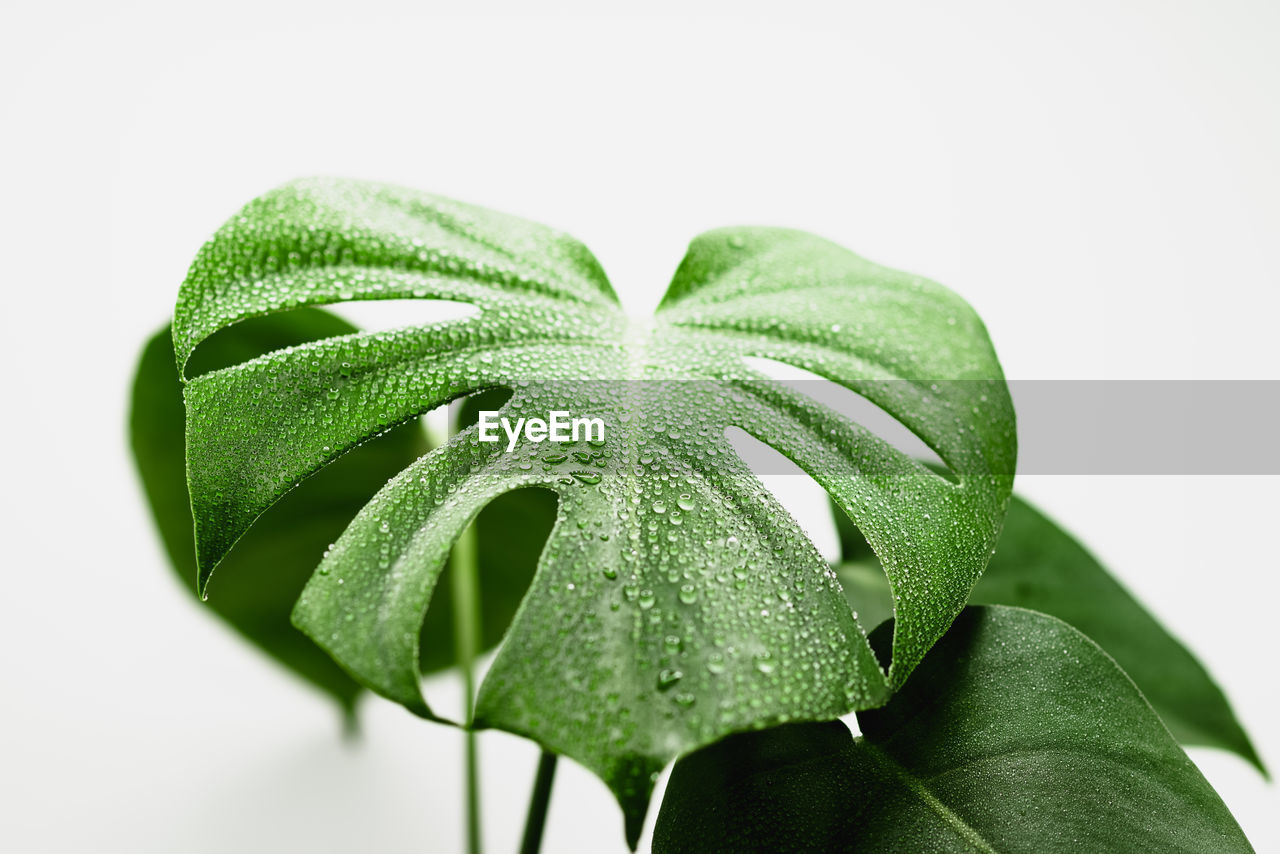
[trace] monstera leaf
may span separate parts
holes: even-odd
[[[471,318],[306,343],[186,379],[188,467],[202,583],[254,520],[289,490],[360,443],[447,401],[496,387],[513,391],[500,413],[512,422],[560,411],[605,422],[605,437],[591,442],[482,442],[474,426],[407,467],[369,502],[321,561],[295,608],[294,621],[362,684],[425,717],[436,718],[420,690],[417,635],[453,541],[487,502],[514,490],[538,486],[555,492],[560,509],[532,583],[478,692],[475,724],[523,734],[597,772],[619,797],[634,845],[657,772],[670,758],[733,732],[787,720],[826,719],[884,702],[959,613],[994,544],[1008,497],[1015,452],[1013,414],[1000,369],[980,321],[959,298],[931,282],[878,267],[825,240],[794,231],[743,227],[712,232],[693,241],[654,319],[628,322],[599,265],[583,246],[563,234],[514,218],[417,192],[350,181],[304,180],[250,202],[200,251],[180,292],[173,336],[180,366],[217,330],[256,315],[345,300],[404,298],[461,300],[479,307]],[[891,669],[883,673],[827,564],[734,452],[724,435],[738,427],[787,455],[819,481],[866,534],[893,583],[898,618]],[[751,368],[745,357],[779,360],[822,375],[876,403],[920,436],[949,465],[950,478],[930,472],[873,434]]]
[[[1082,545],[1029,504],[1014,495],[994,557],[969,596],[972,603],[1019,606],[1055,616],[1083,632],[1114,657],[1143,692],[1175,737],[1184,744],[1210,746],[1235,752],[1266,774],[1263,764],[1222,691],[1194,655],[1133,598]],[[866,541],[839,508],[833,506],[843,559],[835,568],[852,606],[875,620],[892,616],[893,599],[890,587]]]
[[[857,713],[862,736],[855,740],[841,721],[792,725],[734,736],[678,761],[672,773],[654,832],[655,854],[841,851],[917,852],[1188,852],[1248,852],[1252,850],[1232,815],[1125,674],[1094,642],[1055,618],[1016,608],[977,605],[966,610],[886,707]],[[876,630],[872,640],[885,650],[888,632]]]

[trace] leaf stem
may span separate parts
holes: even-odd
[[[537,854],[540,850],[557,762],[557,754],[543,750],[540,757],[530,801],[521,847],[521,854]]]
[[[467,805],[467,837],[469,854],[481,854],[481,847],[476,734],[473,728],[474,716],[474,661],[478,652],[480,629],[480,615],[478,606],[477,573],[474,530],[469,525],[455,544],[452,552],[453,570],[453,602],[456,658],[463,680],[465,738],[465,781]]]
[[[476,734],[474,728],[474,663],[482,643],[476,536],[474,525],[468,525],[453,546],[451,557],[453,572],[452,598],[455,652],[463,683],[465,738],[465,773],[467,851],[471,854],[481,854],[481,823]]]

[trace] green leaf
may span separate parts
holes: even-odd
[[[328,545],[336,539],[350,519],[389,478],[425,451],[425,444],[413,425],[374,441],[306,483],[276,506],[220,566],[217,582],[209,590],[208,608],[270,657],[334,698],[349,717],[361,688],[328,655],[289,623],[292,606]],[[193,522],[185,471],[185,411],[169,327],[157,333],[145,347],[134,378],[130,412],[130,441],[142,484],[172,567],[184,587],[198,597]],[[242,323],[210,340],[200,355],[206,364],[235,363],[263,352],[353,331],[349,324],[320,310],[310,309]]]
[[[1012,408],[982,323],[961,300],[936,284],[878,267],[829,242],[798,232],[760,228],[723,229],[695,239],[653,321],[629,323],[597,262],[580,243],[542,226],[410,190],[348,181],[310,180],[289,184],[250,203],[201,250],[180,292],[173,331],[180,365],[213,332],[248,317],[301,306],[357,299],[430,298],[469,301],[481,311],[466,319],[309,343],[187,380],[188,458],[202,580],[258,515],[299,482],[371,436],[450,400],[488,388],[513,389],[504,416],[546,418],[552,410],[606,421],[602,445],[481,443],[472,428],[407,468],[359,513],[311,578],[293,619],[367,687],[433,719],[419,684],[418,630],[453,540],[481,507],[505,492],[536,485],[556,492],[560,511],[531,586],[478,695],[476,723],[528,736],[600,774],[621,801],[634,844],[658,770],[674,756],[737,730],[788,720],[829,718],[883,701],[958,614],[993,545],[1007,499],[1015,451]],[[808,470],[865,531],[895,582],[900,623],[890,674],[882,673],[831,572],[800,530],[733,452],[723,432],[740,426]],[[919,434],[959,476],[954,482],[928,471],[879,438],[749,367],[744,357],[774,358],[820,374],[870,399]]]
[[[1079,543],[1025,501],[1013,497],[996,552],[970,597],[971,603],[1019,606],[1057,616],[1086,634],[1113,656],[1140,688],[1177,739],[1184,744],[1217,747],[1237,753],[1265,773],[1263,765],[1223,693],[1198,660],[1124,589]],[[842,550],[842,563],[836,568],[849,600],[860,613],[883,619],[892,615],[892,601],[887,580],[864,539],[842,513],[834,511]]]
[[[428,449],[419,425],[411,423],[368,442],[309,479],[273,507],[219,566],[216,582],[210,586],[208,608],[271,657],[333,697],[350,716],[361,687],[289,620],[293,605],[323,553],[379,488]],[[166,326],[145,347],[133,382],[129,438],[147,499],[173,569],[183,586],[197,596],[193,524],[185,474],[185,414],[170,330]],[[486,586],[481,599],[484,649],[497,645],[532,576],[536,560],[555,515],[555,497],[542,490],[523,490],[500,497],[477,519],[479,576]],[[269,351],[357,331],[350,324],[317,308],[252,319],[219,333],[200,348],[201,368],[235,364]],[[449,575],[441,578],[441,594],[424,622],[419,666],[425,674],[451,667],[455,663]]]
[[[863,851],[904,852],[1078,852],[1082,851],[1247,852],[1252,850],[1233,817],[1124,672],[1090,639],[1056,618],[1016,608],[976,605],[965,610],[886,707],[857,714],[863,736],[854,740],[841,722],[799,724],[734,736],[680,760],[673,770],[655,829],[655,853]],[[872,635],[878,649],[888,647],[888,624]]]

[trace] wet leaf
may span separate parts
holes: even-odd
[[[620,799],[633,845],[658,771],[670,758],[731,732],[787,720],[828,718],[883,702],[958,614],[991,549],[1007,500],[1015,450],[1013,415],[1002,375],[981,323],[961,300],[936,284],[878,267],[829,242],[798,232],[760,228],[718,230],[695,239],[654,319],[629,323],[596,260],[577,241],[539,225],[410,190],[348,181],[310,180],[293,183],[250,203],[201,250],[180,293],[173,330],[180,365],[215,331],[255,315],[344,300],[403,298],[462,300],[480,308],[475,317],[384,332],[346,335],[283,350],[187,379],[188,459],[202,581],[255,519],[296,484],[362,442],[444,402],[494,387],[513,390],[501,413],[513,421],[563,411],[606,424],[603,442],[487,443],[473,427],[408,467],[361,510],[313,575],[295,609],[294,620],[364,685],[426,717],[436,717],[419,690],[418,631],[453,540],[482,506],[513,489],[542,486],[558,495],[559,514],[531,585],[479,693],[476,722],[527,736],[599,773]],[[899,619],[892,670],[882,673],[828,566],[724,439],[727,426],[740,427],[788,456],[822,483],[868,537],[896,584]],[[876,436],[749,367],[746,356],[778,360],[821,374],[875,402],[913,430],[948,463],[955,481],[928,471]]]
[[[655,828],[655,853],[863,851],[892,852],[1014,852],[1147,851],[1227,854],[1252,850],[1231,814],[1126,675],[1095,643],[1058,619],[1013,607],[968,607],[886,707],[857,713],[862,736],[854,740],[842,722],[798,724],[733,736],[676,762]],[[888,625],[872,635],[879,650],[888,647]]]

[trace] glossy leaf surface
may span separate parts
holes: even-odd
[[[1013,607],[968,607],[886,707],[857,713],[863,735],[855,740],[841,722],[799,724],[734,736],[677,762],[654,830],[656,854],[727,852],[1024,852],[1135,851],[1227,854],[1252,850],[1232,816],[1127,676],[1095,643],[1058,619]],[[888,647],[887,625],[872,636],[879,649]]]
[[[989,556],[1006,504],[1015,451],[1013,416],[1000,369],[980,321],[962,301],[936,284],[878,267],[825,240],[794,231],[743,227],[696,238],[651,323],[627,322],[599,265],[579,242],[539,225],[418,192],[355,182],[309,179],[252,201],[201,250],[181,290],[173,330],[180,364],[209,334],[245,318],[300,306],[361,299],[428,298],[473,302],[480,313],[462,320],[333,338],[280,351],[187,380],[188,460],[202,581],[255,519],[296,484],[368,438],[447,401],[489,388],[513,389],[504,416],[545,418],[557,410],[606,422],[604,442],[521,444],[513,454],[470,429],[405,469],[358,514],[307,585],[293,619],[362,683],[425,717],[435,717],[419,689],[418,632],[452,542],[468,521],[495,497],[527,486],[557,493],[559,514],[534,579],[477,698],[477,723],[523,734],[597,772],[622,802],[634,843],[657,772],[671,757],[732,732],[786,720],[827,718],[882,702],[948,627]],[[882,673],[830,570],[798,528],[732,451],[723,433],[731,425],[747,430],[809,471],[866,533],[895,583],[899,618],[893,669]],[[828,377],[868,398],[916,432],[958,474],[955,481],[935,475],[869,432],[751,369],[744,357],[781,360]]]

